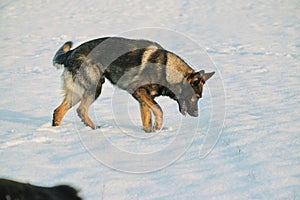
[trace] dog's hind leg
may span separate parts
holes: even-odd
[[[89,117],[88,114],[90,105],[94,102],[96,98],[94,94],[90,94],[89,92],[84,92],[83,96],[82,97],[81,102],[77,110],[78,115],[84,124],[92,128],[92,129],[96,129],[97,128],[93,122]]]
[[[52,126],[57,126],[61,125],[61,122],[63,118],[69,109],[73,107],[75,105],[80,101],[80,97],[76,94],[72,92],[69,90],[67,90],[63,101],[54,111],[53,115]]]
[[[86,125],[92,128],[92,129],[96,129],[97,127],[89,117],[88,114],[90,105],[98,98],[101,93],[102,87],[102,85],[105,81],[103,77],[98,81],[98,82],[97,86],[95,90],[89,90],[84,92],[81,99],[81,102],[77,110],[78,115],[85,125]],[[93,91],[95,92],[90,92]]]
[[[162,128],[163,122],[163,114],[162,110],[156,101],[148,94],[146,89],[142,88],[138,88],[134,93],[133,96],[142,104],[144,103],[153,113],[155,117],[154,131],[155,130],[159,130]],[[146,114],[147,112],[148,113],[144,107],[145,110],[141,110],[142,115],[142,119],[148,115],[150,114]],[[144,126],[144,128],[144,129],[147,133],[148,128]],[[145,122],[146,126],[148,123],[146,123],[148,121],[145,121]],[[143,118],[143,113],[144,113],[144,117]],[[144,121],[143,120],[143,125],[144,125]],[[146,113],[145,112],[143,111],[146,111]]]
[[[82,96],[80,105],[79,106],[77,109],[77,111],[78,115],[85,125],[86,125],[94,129],[98,128],[89,117],[88,114],[90,105],[98,98],[101,93],[102,89],[102,85],[105,81],[105,80],[102,76],[99,81],[95,90],[85,91]],[[95,92],[90,92],[93,91]]]

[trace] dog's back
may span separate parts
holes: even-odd
[[[0,179],[0,199],[3,200],[13,200],[17,199],[30,200],[83,200],[77,195],[77,191],[72,187],[65,185],[56,186],[52,187],[44,187],[36,186],[29,184],[22,183],[5,179]]]
[[[82,63],[91,60],[95,64],[97,64],[101,69],[102,73],[108,65],[109,66],[112,62],[116,60],[120,57],[128,53],[138,49],[145,49],[150,46],[162,49],[162,47],[157,43],[151,41],[145,40],[136,40],[124,38],[116,37],[105,37],[103,38],[95,39],[84,43],[75,48],[76,49],[71,50],[73,43],[69,41],[59,48],[55,55],[53,59],[53,65],[58,68],[64,67],[71,71],[78,70]]]

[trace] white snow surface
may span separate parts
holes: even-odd
[[[0,1],[0,78],[1,82],[0,119],[0,177],[46,186],[66,183],[80,189],[80,195],[86,200],[107,199],[296,199],[300,199],[300,30],[300,4],[299,0],[243,1],[226,0],[180,1],[163,0],[157,1],[95,1],[5,1]],[[101,96],[91,107],[90,116],[101,128],[97,130],[92,130],[84,126],[78,118],[74,108],[67,114],[61,127],[51,127],[52,113],[62,100],[60,71],[52,67],[52,58],[56,51],[65,41],[72,40],[75,46],[94,38],[113,35],[156,40],[164,47],[180,55],[195,69],[218,72],[205,86],[203,97],[199,102],[200,118],[182,117],[175,102],[166,98],[158,98],[164,112],[164,128],[161,132],[146,134],[142,130],[138,103],[126,92],[116,88],[106,81]]]

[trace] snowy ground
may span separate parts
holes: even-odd
[[[0,121],[0,176],[46,186],[68,182],[81,190],[81,196],[88,199],[300,199],[300,87],[300,4],[298,0],[282,1],[171,1],[87,1],[39,1],[0,1],[0,22],[0,78],[1,82]],[[91,117],[104,128],[94,131],[83,126],[73,110],[67,114],[62,127],[50,127],[53,109],[62,101],[60,85],[60,71],[51,66],[52,57],[59,46],[67,40],[72,40],[77,45],[90,39],[108,35],[124,35],[128,37],[153,39],[180,55],[196,69],[218,72],[206,85],[204,97],[200,102],[201,116],[197,119],[181,117],[174,102],[166,98],[159,99],[165,114],[165,128],[159,133],[147,135],[141,131],[138,104],[125,92],[115,88],[106,82],[101,96],[91,109]]]

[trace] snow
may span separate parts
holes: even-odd
[[[299,92],[300,78],[299,72],[300,60],[300,4],[298,0],[280,1],[231,1],[168,1],[91,1],[83,3],[79,1],[16,1],[1,1],[0,6],[1,21],[0,26],[0,79],[1,83],[0,120],[0,176],[34,184],[49,186],[64,183],[70,184],[81,190],[80,195],[86,199],[300,199],[300,137]],[[60,71],[52,67],[52,58],[55,52],[65,41],[72,40],[76,46],[90,39],[110,35],[114,35],[155,40],[164,47],[178,54],[195,69],[217,72],[205,87],[203,97],[199,102],[200,118],[182,117],[175,102],[166,98],[158,98],[164,112],[164,129],[160,132],[147,134],[142,131],[138,105],[126,92],[116,88],[106,81],[101,95],[91,108],[90,115],[102,129],[93,131],[81,124],[74,108],[65,116],[62,127],[51,127],[52,113],[62,100]]]

